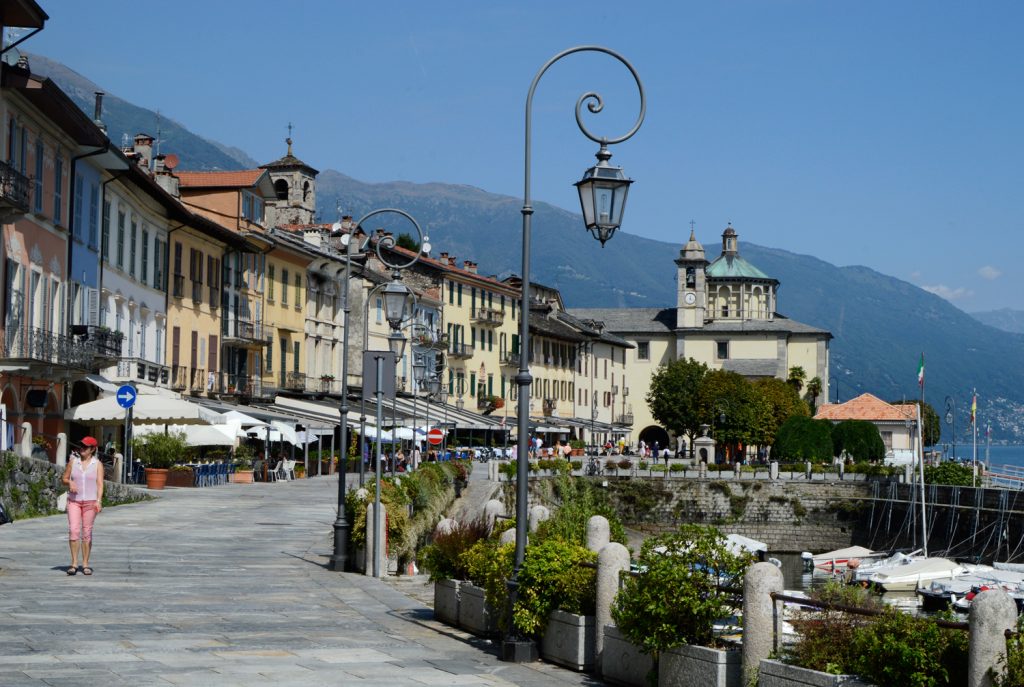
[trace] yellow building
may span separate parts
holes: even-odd
[[[265,354],[262,375],[264,387],[299,393],[305,392],[307,387],[306,372],[307,271],[314,257],[312,251],[304,246],[301,240],[288,236],[283,232],[271,231],[273,246],[265,256],[264,312],[265,332],[270,342]]]
[[[703,247],[692,233],[676,260],[678,285],[676,308],[571,309],[570,313],[583,319],[604,322],[608,331],[620,336],[635,346],[626,359],[623,384],[633,399],[634,443],[642,439],[649,445],[657,441],[662,446],[669,445],[669,433],[654,420],[644,399],[649,391],[651,378],[659,366],[678,359],[692,358],[712,368],[733,371],[752,379],[767,377],[787,379],[792,368],[802,367],[808,379],[816,377],[822,382],[822,397],[828,398],[829,341],[833,336],[827,331],[786,318],[776,311],[778,283],[740,256],[737,232],[729,225],[722,234],[722,252],[714,261],[707,261]]]

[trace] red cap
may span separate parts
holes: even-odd
[[[87,447],[97,447],[98,445],[97,439],[91,436],[86,436],[80,442],[82,446]]]

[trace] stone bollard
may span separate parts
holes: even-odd
[[[124,459],[123,455],[119,453],[114,453],[113,470],[113,481],[121,483],[123,480],[123,472]]]
[[[619,590],[620,582],[620,572],[630,570],[630,555],[625,546],[616,542],[610,542],[598,552],[598,565],[596,585],[595,642],[594,658],[596,666],[602,666],[601,656],[604,645],[604,625],[612,625],[611,609],[614,598]]]
[[[969,626],[968,687],[989,687],[993,686],[992,673],[1001,674],[1000,662],[1005,656],[1006,650],[1005,631],[1016,627],[1017,613],[1015,602],[1003,591],[996,588],[979,593],[972,601],[969,616]]]
[[[374,564],[373,557],[374,541],[378,536],[380,543],[378,577],[383,578],[386,574],[387,563],[386,538],[386,511],[383,504],[381,504],[382,513],[379,522],[379,528],[375,536],[373,530],[374,510],[375,504],[372,502],[367,504],[366,525],[366,545],[367,563],[364,574],[368,576],[374,576]]]
[[[913,483],[914,478],[913,471],[913,464],[908,464],[904,466],[904,470],[903,481],[905,484],[909,484]]]
[[[738,462],[733,462],[733,468],[734,478],[738,480],[741,476],[741,464]]]
[[[840,461],[838,465],[838,474],[839,480],[844,480],[845,472],[845,461]]]
[[[445,535],[450,534],[455,531],[458,527],[457,521],[451,518],[443,518],[436,524],[434,532],[435,536],[440,535]]]
[[[499,515],[503,515],[505,510],[504,506],[500,500],[492,499],[487,501],[484,507],[484,516],[486,520],[488,531],[493,531],[495,518]]]
[[[813,472],[812,465],[811,461],[805,461],[805,479],[810,480],[812,479]]]
[[[705,479],[707,476],[707,462],[701,461],[698,468],[698,477],[701,479]]]
[[[498,473],[497,471],[498,461],[492,460],[487,462],[488,470],[488,480],[493,481],[497,481],[497,477]]]
[[[772,460],[769,464],[769,478],[774,481],[779,479],[779,465],[778,461]]]
[[[588,519],[586,527],[586,548],[593,552],[598,553],[610,542],[610,528],[608,520],[604,516],[598,515],[594,515]]]
[[[502,532],[499,536],[499,544],[501,545],[514,544],[516,536],[516,528],[511,528]]]
[[[743,620],[743,639],[741,655],[742,665],[742,685],[752,684],[756,678],[761,660],[767,658],[776,647],[774,602],[771,598],[771,593],[782,593],[784,585],[783,575],[780,569],[771,563],[761,562],[753,565],[747,569],[744,581],[742,616]]]
[[[63,432],[57,435],[56,464],[59,468],[63,468],[67,465],[68,445],[67,435]],[[118,479],[113,479],[113,481],[121,481]],[[113,478],[113,476],[109,476],[108,479]]]
[[[530,533],[534,533],[541,522],[548,520],[550,517],[550,512],[548,508],[542,505],[534,505],[529,509],[528,518],[528,529]]]
[[[21,441],[18,448],[22,457],[31,457],[33,444],[32,441],[32,425],[26,421],[21,424],[22,434]]]

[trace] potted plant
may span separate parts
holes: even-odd
[[[167,477],[166,486],[175,487],[195,487],[195,476],[192,468],[186,465],[173,465],[168,472]]]
[[[249,446],[242,444],[237,447],[234,452],[234,459],[235,469],[231,479],[235,483],[251,483],[254,481],[253,460],[254,454]]]
[[[189,452],[185,433],[153,433],[138,439],[133,440],[133,453],[145,467],[145,472],[147,488],[156,490],[163,489],[166,485],[169,468]]]
[[[52,448],[52,444],[42,435],[34,435],[32,438],[32,457],[43,460],[49,461],[49,452]]]
[[[620,632],[631,642],[652,656],[661,684],[699,684],[714,687],[740,687],[740,659],[738,650],[727,651],[719,648],[713,628],[714,621],[731,614],[737,602],[729,592],[720,588],[723,580],[731,587],[742,587],[742,574],[753,561],[753,554],[734,553],[727,547],[725,538],[716,528],[684,524],[675,532],[650,538],[644,542],[638,561],[642,575],[626,578],[612,608],[612,616]],[[687,674],[692,682],[680,681]],[[665,604],[664,599],[672,599],[673,603]]]
[[[584,455],[585,449],[585,442],[580,439],[574,439],[569,441],[571,450],[570,453],[573,456],[580,456]]]
[[[434,608],[435,618],[450,625],[457,625],[459,613],[459,589],[461,584],[468,579],[468,568],[461,555],[469,550],[476,542],[487,537],[488,529],[486,519],[482,518],[467,522],[455,522],[452,527],[436,532],[431,543],[421,549],[418,557],[421,567],[429,571],[429,580],[434,583]]]

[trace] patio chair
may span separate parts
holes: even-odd
[[[279,464],[279,474],[281,479],[288,480],[294,480],[295,478],[294,468],[297,461],[285,459]]]

